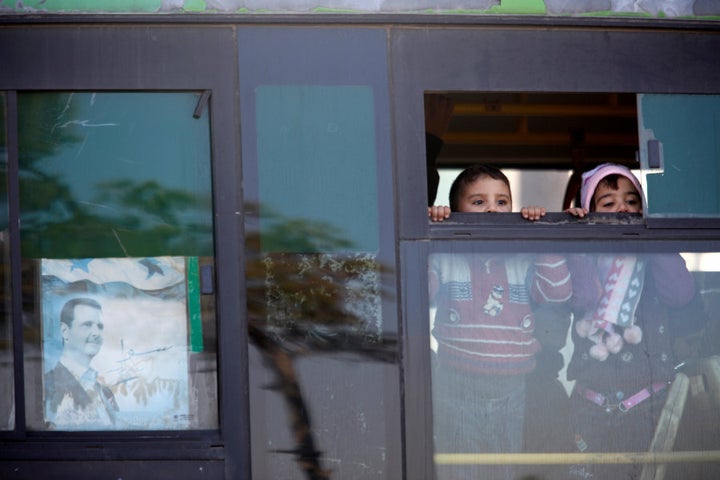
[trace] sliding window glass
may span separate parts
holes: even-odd
[[[637,97],[641,163],[648,196],[648,216],[655,218],[677,218],[681,217],[710,218],[720,215],[720,142],[720,95],[689,95],[643,94]]]
[[[249,364],[253,478],[281,478],[318,477],[379,479],[399,478],[398,420],[397,322],[394,286],[394,246],[392,234],[392,186],[384,33],[373,29],[246,29],[239,35],[241,74],[242,123],[248,325],[251,345]],[[375,58],[371,65],[356,63],[355,58]]]
[[[28,429],[70,431],[99,430],[179,430],[216,428],[218,422],[212,202],[209,117],[200,93],[151,93],[60,92],[18,94],[19,178],[22,267],[22,297],[26,412]]]
[[[720,288],[720,266],[717,253],[650,248],[643,244],[610,246],[605,242],[568,243],[561,249],[535,249],[529,242],[521,252],[478,241],[440,243],[428,256],[432,405],[436,471],[438,479],[489,478],[657,478],[656,469],[667,471],[667,478],[712,478],[717,475],[719,436],[717,430],[718,384],[720,377],[717,292]],[[656,464],[664,456],[671,464]]]
[[[14,392],[13,353],[11,311],[10,268],[10,250],[8,200],[8,174],[7,170],[8,160],[7,137],[6,131],[7,127],[5,96],[0,93],[0,310],[0,381],[4,387],[0,391],[0,429],[12,429],[14,425]]]

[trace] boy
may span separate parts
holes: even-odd
[[[495,213],[512,213],[512,199],[509,181],[502,171],[496,168],[484,165],[474,165],[461,172],[451,186],[449,194],[450,200],[450,206],[432,206],[428,208],[428,216],[434,221],[442,221],[448,218],[452,211],[460,212]],[[543,207],[535,206],[521,208],[521,215],[526,219],[533,221],[538,220],[547,213]]]
[[[574,427],[573,440],[579,451],[590,452],[627,452],[648,451],[669,387],[675,376],[671,345],[672,309],[688,305],[695,296],[694,280],[680,254],[662,254],[644,255],[609,253],[594,255],[573,255],[568,261],[573,278],[573,304],[575,315],[573,332],[574,352],[568,368],[568,379],[577,381],[570,401]],[[605,163],[582,175],[581,207],[570,208],[565,211],[581,218],[589,212],[642,213],[644,199],[639,181],[625,166]],[[640,464],[624,465],[573,465],[570,470],[570,477],[577,478],[639,478],[642,468]]]
[[[522,451],[525,399],[525,376],[535,368],[535,356],[541,347],[534,336],[535,321],[531,304],[560,304],[569,300],[572,290],[569,273],[564,258],[557,255],[503,255],[475,250],[467,253],[434,253],[429,258],[429,290],[431,302],[435,302],[436,312],[432,333],[437,343],[437,365],[433,372],[434,425],[436,436],[436,451],[446,453],[512,453]],[[461,212],[512,212],[512,201],[509,182],[501,170],[477,164],[465,170],[455,179],[450,191],[450,207],[432,207],[427,211],[430,217],[440,221],[448,216],[450,210]],[[488,467],[469,465],[438,467],[438,479],[467,479],[471,478],[512,479],[514,474],[509,466]],[[523,208],[523,218],[539,219],[546,211],[540,207]]]

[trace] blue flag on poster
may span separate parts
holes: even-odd
[[[191,421],[188,391],[188,338],[186,264],[184,257],[148,257],[144,258],[47,259],[41,260],[41,279],[43,328],[44,414],[49,429],[59,430],[168,430],[189,428]]]

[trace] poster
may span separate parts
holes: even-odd
[[[184,257],[151,257],[145,258],[47,259],[41,261],[41,281],[43,380],[43,413],[47,428],[54,430],[167,430],[189,428],[188,365],[188,339],[186,265]]]

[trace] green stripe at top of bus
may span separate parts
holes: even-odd
[[[278,13],[337,13],[358,14],[379,13],[383,14],[396,13],[401,14],[520,15],[573,16],[595,16],[666,19],[670,18],[720,20],[720,3],[715,0],[594,0],[573,1],[563,0],[384,0],[380,2],[372,0],[264,0],[118,0],[108,1],[86,0],[26,0],[19,2],[12,0],[0,0],[0,14],[56,14],[181,13],[231,14]]]

